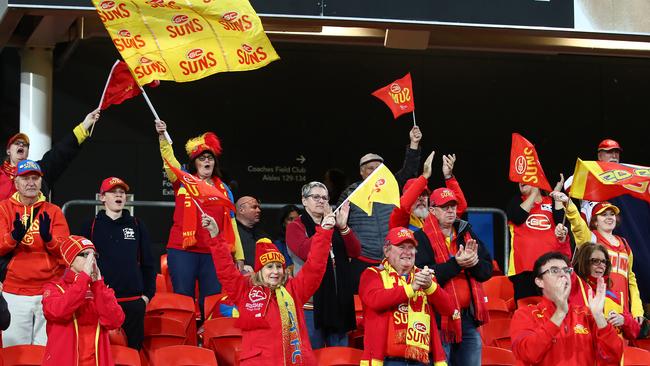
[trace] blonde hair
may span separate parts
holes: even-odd
[[[262,286],[272,288],[276,288],[270,286],[263,281],[261,270],[259,270],[250,276],[250,280],[253,285],[258,286]],[[288,270],[284,269],[282,278],[281,279],[279,286],[284,286],[288,280],[289,276]]]

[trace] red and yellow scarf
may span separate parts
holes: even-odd
[[[428,215],[423,229],[431,244],[435,257],[436,264],[445,263],[448,259],[456,253],[450,253],[450,248],[447,246],[445,237],[438,225],[432,218],[433,215]],[[456,312],[451,316],[441,316],[441,328],[443,340],[447,343],[460,343],[462,340],[462,326],[460,313]],[[475,319],[481,323],[487,322],[489,318],[489,314],[485,302],[486,297],[480,283],[470,276],[466,276],[469,281],[473,304],[475,308]],[[460,309],[460,307],[454,283],[450,280],[443,287],[452,298],[456,309]],[[471,238],[469,232],[466,232],[464,238],[466,242]]]

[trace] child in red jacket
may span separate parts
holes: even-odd
[[[45,284],[42,303],[44,314],[47,321],[47,330],[48,340],[42,365],[110,366],[114,364],[111,354],[108,331],[120,327],[124,319],[124,314],[117,302],[113,291],[105,285],[95,259],[96,255],[94,244],[83,236],[68,236],[61,246],[61,255],[69,267],[61,279]]]

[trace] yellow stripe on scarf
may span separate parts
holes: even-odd
[[[284,360],[284,365],[303,365],[302,352],[302,347],[295,304],[291,295],[284,286],[277,287],[275,292],[279,307],[282,327],[282,341]]]

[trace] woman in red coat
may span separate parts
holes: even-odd
[[[71,235],[67,238],[60,247],[62,257],[69,266],[62,278],[45,285],[42,302],[44,315],[47,321],[46,325],[48,340],[42,365],[110,366],[114,365],[109,344],[108,331],[120,327],[124,320],[124,314],[117,302],[113,291],[105,285],[95,259],[96,254],[94,244],[84,237]]]
[[[324,217],[320,226],[317,226],[308,257],[301,271],[291,279],[285,271],[286,259],[270,240],[264,238],[257,241],[255,255],[255,273],[249,277],[242,275],[233,264],[228,246],[218,235],[219,229],[214,219],[206,215],[202,215],[202,226],[208,230],[213,240],[210,247],[217,274],[225,291],[237,305],[240,315],[236,325],[241,328],[243,337],[240,358],[240,366],[255,365],[317,365],[316,360],[311,347],[302,308],[318,288],[325,271],[335,220],[334,213]]]

